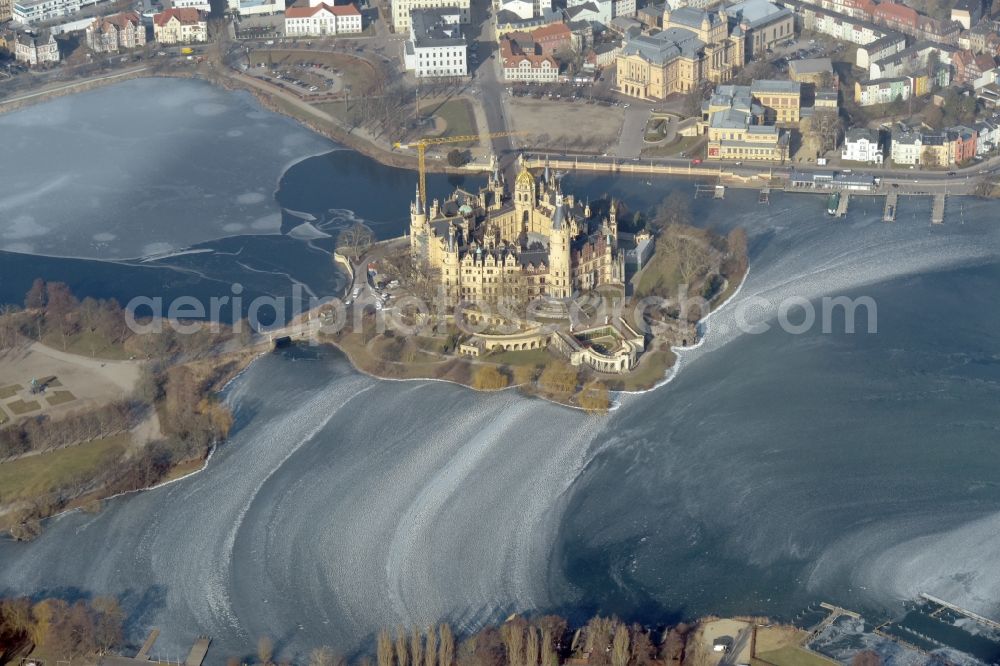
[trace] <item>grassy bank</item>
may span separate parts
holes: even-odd
[[[99,477],[108,465],[119,459],[129,446],[131,440],[128,432],[99,439],[60,449],[28,456],[0,464],[0,503],[5,504],[21,500],[29,500],[67,488],[86,484],[90,480]]]

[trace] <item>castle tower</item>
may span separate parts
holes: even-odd
[[[415,200],[411,202],[410,209],[411,222],[410,225],[410,242],[411,256],[427,259],[427,247],[428,237],[427,216],[421,205],[419,184],[417,184]]]
[[[455,300],[459,298],[460,290],[460,278],[461,272],[459,264],[459,244],[455,238],[456,231],[454,226],[450,226],[449,230],[448,243],[445,250],[442,254],[441,271],[441,278],[445,291],[446,295],[449,300]]]
[[[549,274],[546,284],[546,291],[549,296],[555,298],[568,298],[572,292],[572,285],[570,259],[570,240],[571,236],[570,221],[566,219],[566,212],[561,193],[557,193],[552,221],[551,232],[549,238]]]
[[[612,198],[610,205],[609,216],[608,220],[609,232],[613,245],[617,244],[618,225],[617,224],[617,202]]]
[[[533,211],[537,203],[537,185],[534,177],[527,168],[522,158],[520,162],[521,167],[516,179],[514,187],[514,199],[516,226],[519,232],[530,231]]]

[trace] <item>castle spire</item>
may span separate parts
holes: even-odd
[[[415,209],[417,213],[422,213],[422,205],[420,193],[420,188],[419,183],[416,184],[415,203]]]

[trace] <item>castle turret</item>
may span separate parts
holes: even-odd
[[[417,184],[415,200],[411,202],[410,209],[411,220],[410,227],[410,237],[411,255],[426,258],[428,231],[426,214],[422,207],[421,203],[419,186]]]
[[[561,192],[557,193],[555,203],[549,240],[549,274],[546,284],[546,290],[548,295],[554,298],[568,298],[572,291],[570,265],[570,250],[571,226],[570,221],[566,219],[566,212]]]
[[[610,236],[614,243],[616,242],[618,232],[617,217],[617,202],[612,198],[610,205],[608,223]]]

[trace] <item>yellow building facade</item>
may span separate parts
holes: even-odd
[[[618,90],[624,94],[644,99],[662,99],[673,93],[695,90],[704,81],[719,83],[729,81],[744,64],[744,35],[738,26],[731,32],[725,9],[713,11],[684,7],[673,11],[666,9],[663,14],[663,31],[652,35],[636,34],[629,39],[616,59],[616,78]]]
[[[447,299],[453,303],[465,300],[486,302],[523,301],[541,297],[561,299],[605,285],[624,285],[624,251],[618,248],[615,204],[603,220],[593,219],[590,207],[561,192],[557,181],[547,175],[537,179],[522,163],[509,197],[499,170],[495,168],[486,187],[475,194],[458,189],[442,203],[435,199],[426,210],[419,197],[411,204],[410,246],[413,257],[436,275]]]

